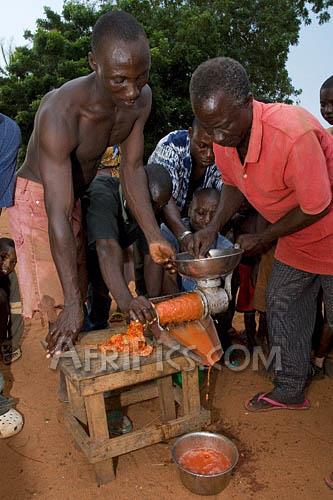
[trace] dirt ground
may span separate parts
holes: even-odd
[[[82,453],[75,448],[74,443],[65,426],[63,417],[64,407],[57,399],[58,374],[50,369],[40,342],[45,336],[45,331],[35,319],[29,327],[23,343],[23,357],[9,368],[1,365],[7,382],[6,391],[19,400],[17,407],[24,415],[25,423],[22,432],[12,438],[0,441],[0,500],[15,500],[35,498],[52,500],[101,499],[160,499],[179,498],[183,499],[200,498],[188,492],[180,483],[175,466],[171,461],[170,444],[157,444],[120,457],[118,463],[115,481],[100,487],[96,487],[93,470]],[[261,414],[249,414],[244,408],[244,401],[257,392],[270,388],[270,380],[250,368],[237,373],[225,368],[221,371],[215,371],[211,387],[210,403],[214,422],[208,429],[223,433],[233,439],[240,451],[240,460],[229,487],[216,498],[232,500],[245,500],[249,499],[268,500],[278,498],[282,500],[298,499],[307,500],[332,498],[333,494],[324,484],[323,477],[333,469],[333,388],[332,379],[326,378],[311,385],[308,393],[313,408],[304,412],[272,412]],[[137,428],[149,425],[158,418],[158,402],[156,399],[130,407],[129,414]]]

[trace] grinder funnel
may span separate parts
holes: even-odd
[[[158,315],[158,321],[152,324],[150,328],[155,337],[159,338],[160,342],[170,347],[175,347],[176,343],[186,348],[188,356],[205,365],[212,365],[220,359],[223,353],[220,341],[215,328],[214,322],[210,316],[204,317],[202,313],[198,316],[188,321],[184,321],[185,315],[182,315],[183,319],[179,321],[180,316],[174,307],[175,315],[174,321],[164,324],[160,324],[160,317],[163,321],[164,316],[159,315],[164,310],[160,310],[159,305],[172,305],[178,299],[182,300],[181,304],[188,299],[192,300],[195,296],[200,303],[201,301],[201,294],[193,292],[173,296],[156,298],[151,300],[155,305]]]
[[[213,249],[209,251],[210,256],[208,257],[196,259],[190,254],[185,252],[177,254],[174,262],[177,268],[178,273],[185,277],[195,279],[193,280],[210,279],[224,277],[233,271],[240,261],[243,253],[243,249],[233,248],[228,249]]]
[[[171,326],[168,329],[168,334],[182,345],[192,350],[196,355],[200,357],[202,364],[210,366],[219,361],[222,356],[223,352],[220,341],[218,337],[214,323],[211,317],[209,315],[208,317],[198,320]]]

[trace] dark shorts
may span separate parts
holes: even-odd
[[[96,240],[103,239],[112,239],[117,241],[122,248],[126,248],[139,238],[144,238],[142,232],[124,204],[119,188],[120,184],[119,179],[109,176],[100,175],[95,178],[90,185],[83,198],[82,202],[86,220],[87,230],[87,238],[89,247],[94,247]]]

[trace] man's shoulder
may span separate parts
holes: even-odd
[[[52,130],[56,130],[58,135],[61,134],[63,140],[67,139],[73,147],[76,141],[76,129],[79,122],[79,116],[81,111],[87,104],[89,96],[89,81],[88,77],[81,77],[67,82],[60,87],[52,90],[43,96],[36,115],[35,124],[35,130],[37,134],[47,137],[49,137]]]
[[[19,127],[15,121],[11,118],[8,116],[1,113],[0,114],[0,126],[3,124],[10,124],[12,128],[19,129]]]
[[[264,127],[268,130],[270,129],[275,132],[279,132],[289,139],[293,142],[303,135],[308,132],[317,130],[322,128],[318,120],[309,112],[305,109],[297,105],[292,105],[281,103],[266,104],[260,103],[262,110],[261,118]]]
[[[21,133],[19,125],[11,118],[6,115],[0,113],[0,121],[1,139],[7,136],[10,141],[12,144],[16,142],[20,143],[21,139]]]
[[[58,88],[52,90],[46,94],[44,96],[41,101],[39,109],[40,112],[52,112],[56,109],[60,113],[69,116],[72,114],[76,114],[78,110],[82,105],[87,103],[89,94],[90,84],[89,75],[68,81]]]
[[[159,144],[162,145],[172,145],[179,148],[185,148],[187,145],[189,139],[188,130],[184,129],[179,129],[181,130],[176,130],[169,133],[160,140]]]
[[[151,106],[152,96],[152,92],[150,86],[147,84],[146,84],[141,91],[140,98],[139,96],[139,101],[140,107],[145,108],[148,106],[149,107]]]

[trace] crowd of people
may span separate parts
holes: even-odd
[[[264,103],[254,99],[246,71],[240,63],[228,57],[218,57],[202,63],[193,73],[189,89],[194,118],[189,129],[172,131],[160,140],[144,166],[144,127],[151,110],[151,91],[148,85],[150,62],[149,44],[143,28],[132,16],[122,11],[112,11],[101,16],[94,26],[89,61],[92,72],[46,94],[40,103],[24,162],[15,175],[16,157],[20,142],[20,131],[14,121],[0,114],[0,207],[7,209],[12,239],[0,238],[0,310],[1,353],[4,364],[16,361],[21,355],[20,339],[23,329],[22,317],[30,318],[37,314],[48,320],[47,356],[59,355],[74,344],[80,331],[108,327],[112,295],[120,312],[143,323],[156,321],[156,313],[149,298],[193,288],[194,283],[174,274],[173,259],[176,253],[186,251],[197,257],[204,257],[210,248],[229,248],[237,241],[245,253],[234,280],[233,297],[229,310],[220,321],[219,334],[226,346],[235,308],[244,314],[246,335],[250,350],[258,342],[257,330],[263,332],[268,344],[281,350],[281,367],[274,372],[273,388],[269,393],[259,392],[245,403],[250,412],[280,409],[308,409],[310,405],[305,393],[310,376],[322,376],[325,357],[331,345],[333,321],[333,211],[332,196],[333,174],[333,76],[326,80],[320,90],[321,114],[331,127],[327,130],[308,112],[300,107],[278,103]],[[0,438],[19,431],[23,421],[10,398],[0,397]],[[137,293],[133,295],[124,272],[125,251],[134,245]],[[318,338],[312,369],[310,364],[313,334],[316,329]],[[7,433],[1,425],[11,411],[13,423]],[[256,324],[256,310],[260,313],[259,329]],[[16,255],[20,296],[15,271]]]

